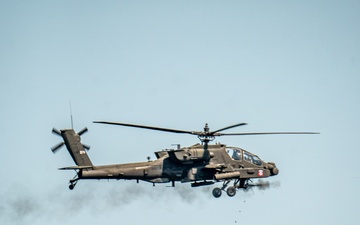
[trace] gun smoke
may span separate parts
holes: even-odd
[[[257,182],[253,183],[249,183],[248,185],[248,189],[254,188],[255,187],[259,189],[257,190],[266,190],[272,187],[275,188],[279,188],[280,186],[280,182],[278,181],[272,181],[274,182],[259,180]]]
[[[186,204],[192,205],[195,204],[205,204],[210,199],[214,199],[211,193],[213,186],[208,186],[192,188],[187,184],[179,184],[174,188],[163,185],[159,185],[154,188],[147,184],[138,184],[122,182],[121,184],[114,184],[106,186],[97,186],[97,184],[86,184],[86,187],[77,187],[72,191],[66,190],[63,186],[47,193],[29,193],[25,187],[18,186],[10,188],[7,192],[2,194],[0,206],[0,224],[30,224],[40,220],[56,220],[66,222],[67,218],[71,218],[75,212],[87,211],[94,215],[119,210],[137,201],[146,199],[161,204],[165,204],[170,207],[179,200]],[[256,186],[260,190],[265,190],[271,187],[279,187],[281,183],[277,182],[260,181],[249,185],[249,190]],[[224,193],[224,198],[228,198]],[[235,195],[234,199],[239,197]],[[167,201],[171,199],[176,201]],[[221,186],[220,182],[217,186]]]

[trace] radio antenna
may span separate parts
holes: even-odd
[[[73,120],[72,109],[71,100],[69,100],[70,113],[71,121],[71,127],[73,130]]]

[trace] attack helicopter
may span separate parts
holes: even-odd
[[[222,128],[211,132],[207,123],[202,131],[191,131],[165,128],[124,123],[101,121],[94,121],[94,123],[138,128],[182,134],[188,134],[197,136],[201,142],[188,147],[184,147],[176,149],[169,149],[155,152],[156,159],[152,161],[98,166],[93,165],[86,151],[90,149],[89,145],[82,144],[80,136],[88,131],[87,127],[77,133],[72,129],[57,130],[53,128],[52,132],[62,137],[63,141],[51,148],[52,152],[56,153],[64,144],[77,166],[58,168],[61,170],[76,170],[76,176],[70,180],[69,190],[73,190],[79,180],[92,179],[98,179],[132,180],[149,182],[154,185],[158,183],[171,183],[175,188],[175,182],[190,183],[192,187],[204,186],[222,182],[222,186],[213,188],[212,194],[215,198],[219,198],[224,191],[230,197],[235,196],[237,190],[248,188],[250,179],[257,178],[265,178],[278,175],[279,170],[274,162],[265,162],[258,156],[241,148],[228,146],[224,144],[208,144],[217,137],[222,136],[255,135],[282,134],[319,134],[315,132],[272,132],[240,133],[222,133],[222,131],[246,125],[246,123],[240,123]]]

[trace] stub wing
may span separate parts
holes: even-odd
[[[225,164],[209,164],[204,167],[206,169],[223,169],[227,167]]]

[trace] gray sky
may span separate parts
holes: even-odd
[[[0,132],[0,178],[0,224],[7,224],[150,224],[215,224],[256,223],[301,225],[306,224],[359,225],[360,177],[358,173],[360,112],[360,1],[322,1],[0,1],[0,101],[1,107]],[[95,165],[143,161],[155,151],[171,147],[179,142],[185,147],[199,141],[194,137],[153,131],[93,124],[92,120],[107,120],[189,130],[201,130],[207,121],[212,130],[244,121],[250,125],[231,130],[237,132],[295,131],[320,131],[319,135],[231,137],[220,137],[217,141],[246,149],[260,156],[263,160],[276,162],[281,174],[268,180],[271,185],[267,190],[254,189],[247,192],[240,191],[233,199],[225,195],[218,199],[211,197],[211,189],[219,184],[204,188],[189,188],[190,184],[179,184],[176,188],[129,181],[80,181],[72,192],[68,190],[68,182],[75,174],[71,171],[58,171],[57,168],[74,164],[64,148],[55,155],[49,149],[61,140],[50,133],[52,128],[70,128],[70,99],[72,103],[75,130],[88,126],[89,131],[82,139],[84,143],[91,145],[90,157]]]

